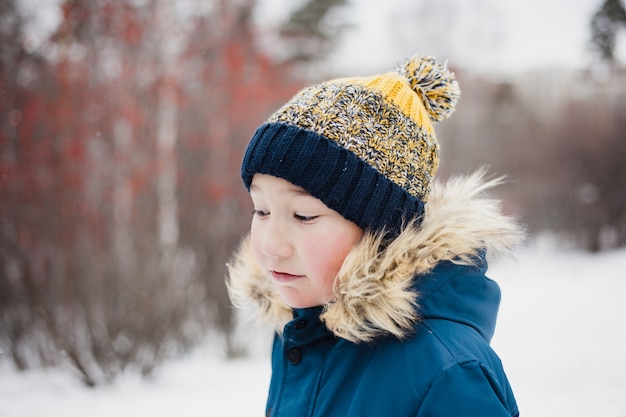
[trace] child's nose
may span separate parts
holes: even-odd
[[[273,258],[286,258],[292,255],[293,251],[293,247],[289,238],[289,234],[285,227],[277,221],[270,220],[267,228],[265,231],[261,249],[264,255]]]

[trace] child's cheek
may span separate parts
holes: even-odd
[[[260,236],[261,234],[257,227],[256,229],[254,219],[251,227],[250,238],[250,244],[252,253],[258,265],[261,266],[263,265],[263,258],[260,244],[261,240]]]
[[[336,277],[345,259],[351,250],[360,235],[357,231],[347,230],[342,233],[335,233],[335,239],[329,239],[327,235],[323,236],[315,245],[310,245],[307,251],[315,262],[313,265],[317,265],[319,276],[324,277],[324,286],[332,289]]]

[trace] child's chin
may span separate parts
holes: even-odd
[[[323,304],[322,302],[315,300],[311,300],[295,297],[292,295],[285,295],[281,293],[281,299],[288,307],[296,309],[302,309],[319,306]]]

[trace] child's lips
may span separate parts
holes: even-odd
[[[303,275],[294,275],[289,273],[277,271],[271,271],[272,276],[274,280],[282,283],[286,283],[291,282],[303,277]]]

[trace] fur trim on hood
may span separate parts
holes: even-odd
[[[522,241],[524,233],[519,225],[511,218],[502,214],[499,201],[487,198],[485,191],[501,183],[501,178],[486,180],[484,168],[469,176],[452,179],[445,184],[434,183],[423,222],[418,226],[408,223],[399,236],[388,242],[384,241],[384,231],[376,234],[365,233],[348,255],[337,276],[334,301],[325,306],[320,317],[334,335],[355,342],[366,342],[381,336],[390,334],[400,338],[406,337],[419,319],[419,295],[414,288],[415,278],[428,273],[440,262],[447,261],[462,265],[473,265],[485,250],[492,256],[509,252]],[[227,283],[231,300],[236,307],[256,307],[259,324],[271,326],[280,333],[287,322],[293,319],[293,310],[283,303],[272,282],[263,273],[252,255],[249,235],[243,241],[229,264]]]

